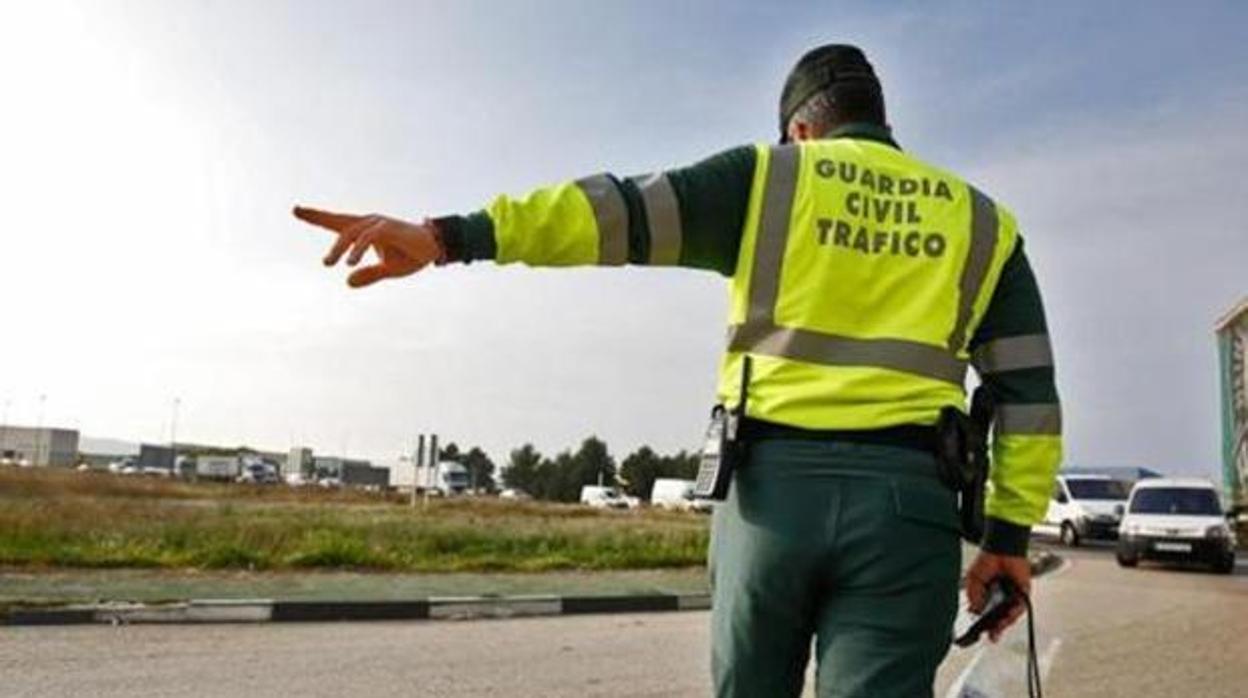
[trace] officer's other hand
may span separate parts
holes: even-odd
[[[1030,595],[1031,585],[1030,563],[1025,556],[1006,556],[981,551],[966,572],[966,592],[971,612],[978,614],[982,612],[987,599],[987,586],[995,577],[1006,576],[1023,592]],[[992,642],[996,642],[1007,628],[1019,619],[1025,611],[1025,604],[1020,601],[997,626],[989,630],[989,635]]]
[[[333,232],[337,237],[323,261],[326,266],[334,266],[346,253],[348,266],[356,267],[370,248],[378,257],[377,263],[358,268],[348,276],[348,284],[354,288],[364,287],[383,279],[407,276],[444,257],[444,252],[433,224],[427,220],[418,224],[376,214],[362,215],[335,213],[296,205],[292,213],[301,220]]]

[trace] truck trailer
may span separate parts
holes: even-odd
[[[232,481],[240,475],[240,462],[237,456],[200,455],[195,460],[195,474],[197,479],[206,480]]]

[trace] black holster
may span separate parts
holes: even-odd
[[[972,398],[970,414],[966,415],[956,408],[948,406],[942,410],[937,425],[937,457],[942,481],[958,494],[961,536],[970,543],[978,545],[983,537],[985,522],[984,507],[986,486],[989,470],[988,436],[993,415],[993,402],[986,388],[978,387]]]

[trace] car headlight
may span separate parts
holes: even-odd
[[[1213,539],[1223,539],[1229,537],[1229,528],[1223,524],[1218,524],[1209,527],[1205,532],[1205,537]]]

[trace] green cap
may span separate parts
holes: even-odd
[[[787,141],[786,127],[793,115],[806,101],[817,93],[844,83],[854,83],[880,90],[879,81],[865,55],[858,47],[845,44],[829,44],[811,50],[804,54],[791,71],[785,83],[780,100],[779,123],[782,143]]]

